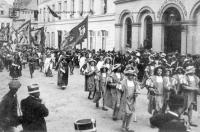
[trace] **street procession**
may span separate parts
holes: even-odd
[[[120,0],[70,0],[0,0],[0,105],[0,132],[147,132],[200,132],[200,45],[200,31],[199,27],[200,21],[200,0],[195,0],[189,3],[185,0],[143,0],[139,1],[127,0],[128,1]]]

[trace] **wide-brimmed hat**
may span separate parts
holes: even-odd
[[[115,64],[112,69],[112,71],[114,71],[122,66],[121,64]]]
[[[162,57],[166,57],[166,54],[165,53],[161,53],[160,56],[160,57],[164,58]]]
[[[21,87],[21,83],[16,79],[14,79],[10,81],[8,85],[10,86],[8,87],[12,90],[13,89],[19,89]]]
[[[184,71],[184,68],[180,66],[179,66],[175,69],[176,73],[179,69],[180,70]]]
[[[105,57],[104,59],[104,63],[108,58],[112,63],[112,58],[110,57]]]
[[[187,66],[185,72],[185,74],[194,73],[195,73],[195,67],[193,66]]]
[[[129,69],[127,70],[125,69],[124,73],[126,76],[131,75],[137,76],[137,72],[135,70]]]
[[[37,84],[33,84],[29,86],[27,86],[28,90],[29,95],[30,94],[37,93],[41,92],[39,90],[39,85]]]
[[[88,61],[89,63],[94,62],[96,64],[97,63],[96,60],[92,59],[89,59]]]

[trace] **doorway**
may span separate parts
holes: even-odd
[[[177,52],[180,53],[181,51],[181,26],[182,28],[181,23],[181,16],[179,12],[176,8],[172,7],[169,8],[165,11],[163,16],[164,26],[164,52],[169,53],[173,52]]]

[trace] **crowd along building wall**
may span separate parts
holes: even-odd
[[[158,51],[173,52],[177,51],[183,54],[189,53],[194,54],[198,54],[200,50],[200,15],[200,0],[116,0],[115,3],[116,7],[115,12],[116,12],[115,19],[115,39],[116,43],[115,48],[119,50],[126,50],[126,48],[136,49],[140,47],[152,48],[153,50]]]
[[[77,25],[87,16],[89,16],[88,33],[88,39],[84,39],[86,40],[82,43],[82,48],[85,48],[99,50],[97,49],[111,50],[114,48],[115,44],[115,7],[114,0],[39,0],[39,4],[38,8],[39,14],[39,21],[38,26],[40,27],[44,26],[45,27],[46,39],[46,47],[49,47],[58,48],[58,46],[62,41],[68,34],[71,29]],[[53,17],[49,12],[48,10],[48,6],[53,10],[60,16],[61,16],[61,19]]]

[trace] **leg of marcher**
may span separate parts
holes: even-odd
[[[190,126],[197,127],[198,125],[193,123],[192,120],[193,106],[193,104],[191,104],[188,110],[188,117]]]

